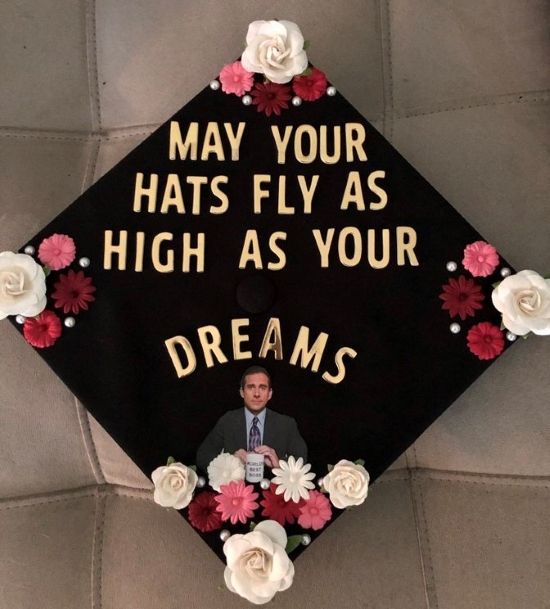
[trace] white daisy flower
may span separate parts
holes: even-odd
[[[308,473],[311,468],[311,464],[304,464],[302,456],[296,460],[293,456],[289,456],[288,461],[283,460],[279,460],[279,468],[273,468],[272,473],[276,476],[271,480],[277,487],[275,492],[279,495],[284,493],[284,500],[298,503],[301,498],[305,500],[309,499],[309,489],[314,489],[315,485],[312,481],[315,477],[315,473]]]

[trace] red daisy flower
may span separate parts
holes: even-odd
[[[292,86],[295,93],[297,95],[306,101],[315,101],[325,94],[327,87],[327,79],[324,73],[320,70],[316,68],[312,68],[311,73],[305,76],[297,76],[293,79]]]
[[[202,532],[210,532],[221,528],[222,522],[220,513],[216,511],[218,503],[215,499],[216,493],[209,491],[203,491],[195,496],[189,505],[188,517],[192,526]]]
[[[92,279],[85,276],[81,270],[76,273],[70,269],[67,275],[60,275],[59,281],[54,284],[55,291],[51,294],[56,308],[63,308],[63,312],[66,314],[72,311],[73,314],[78,314],[81,309],[88,310],[88,303],[96,300],[92,294],[96,289],[91,283]]]
[[[52,346],[57,340],[61,336],[62,330],[61,322],[58,316],[54,312],[45,310],[35,318],[27,318],[24,323],[23,330],[24,336],[28,343],[37,348],[43,348]]]
[[[287,102],[292,98],[290,87],[275,83],[268,82],[264,83],[258,83],[251,92],[253,98],[252,103],[258,106],[258,112],[264,112],[268,117],[273,113],[279,116],[281,113],[281,109],[286,109],[289,107]]]
[[[283,526],[287,523],[292,525],[300,515],[300,509],[304,504],[303,499],[297,503],[290,501],[286,502],[282,494],[277,495],[274,490],[278,487],[272,483],[269,489],[263,491],[263,499],[260,503],[263,507],[262,515],[277,522]]]
[[[482,309],[481,303],[484,299],[484,295],[481,291],[481,287],[472,280],[460,275],[458,279],[450,278],[448,284],[442,286],[443,292],[439,296],[444,302],[441,309],[448,310],[451,318],[459,315],[462,320],[465,320],[467,316],[474,316],[476,310]]]
[[[503,332],[495,325],[488,322],[481,322],[470,329],[467,336],[468,349],[481,360],[488,360],[493,359],[499,355],[504,349],[504,339]]]

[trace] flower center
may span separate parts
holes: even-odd
[[[485,262],[485,256],[482,255],[478,255],[477,260],[480,264],[481,263]]]

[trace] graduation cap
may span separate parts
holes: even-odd
[[[46,332],[48,347],[38,349],[41,356],[147,476],[171,457],[184,464],[195,464],[198,449],[222,416],[244,406],[239,392],[242,373],[251,364],[269,369],[273,390],[264,431],[268,435],[270,410],[293,419],[307,448],[307,459],[318,477],[339,460],[362,461],[374,481],[514,340],[500,329],[500,314],[491,305],[492,285],[513,271],[491,245],[404,159],[312,65],[285,84],[245,69],[242,62],[231,63],[202,91],[26,244],[27,250],[53,269],[48,277],[47,310],[51,318],[18,326],[38,348]],[[199,533],[222,558],[219,530]],[[290,534],[304,534],[297,522],[287,527]],[[246,442],[243,411],[240,439]]]

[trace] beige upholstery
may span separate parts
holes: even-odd
[[[370,0],[279,2],[156,0],[6,0],[0,4],[0,249],[16,249],[206,84],[225,62],[239,54],[249,21],[277,16],[298,22],[311,43],[309,57],[398,149],[515,266],[550,274],[549,223],[549,3],[535,0]],[[548,609],[550,599],[550,339],[532,337],[507,352],[441,417],[373,487],[367,504],[343,516],[297,561],[294,587],[274,598],[276,607],[399,609]],[[224,589],[221,562],[178,515],[153,504],[147,480],[6,321],[0,327],[0,603],[1,609],[168,609],[186,607],[245,607],[248,603]]]

